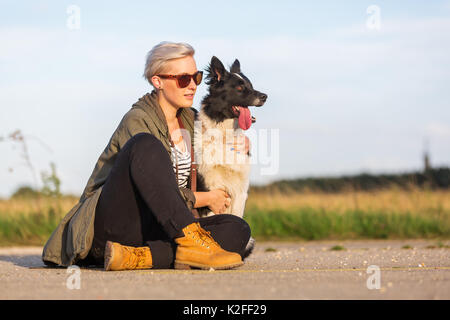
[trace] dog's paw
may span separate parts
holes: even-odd
[[[255,246],[256,240],[252,237],[251,236],[248,242],[244,251],[243,257],[242,258],[243,260],[247,258],[253,251]]]

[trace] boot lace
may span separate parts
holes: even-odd
[[[195,239],[197,243],[201,241],[201,245],[207,247],[205,248],[210,248],[210,246],[219,246],[219,244],[212,238],[211,233],[211,232],[204,229],[198,224],[197,223],[197,228],[198,229],[193,232],[192,233],[193,239]]]
[[[125,246],[124,249],[128,251],[130,255],[128,261],[126,261],[126,267],[134,269],[134,268],[143,267],[145,264],[145,256],[146,256],[145,252],[145,248],[138,248]]]

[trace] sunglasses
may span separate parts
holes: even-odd
[[[165,74],[156,75],[164,79],[176,79],[178,84],[179,88],[183,88],[187,87],[190,83],[192,78],[197,86],[201,83],[203,75],[203,71],[197,71],[197,72],[191,75],[190,74],[174,75],[163,75]]]

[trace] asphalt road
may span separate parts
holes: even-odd
[[[42,248],[36,247],[14,247],[0,248],[0,299],[233,299],[450,299],[450,248],[443,246],[437,246],[437,241],[414,240],[394,241],[382,241],[275,242],[258,242],[255,250],[242,267],[232,270],[189,271],[173,270],[146,270],[111,272],[106,272],[100,269],[82,269],[46,268],[40,260]],[[335,251],[330,249],[337,244],[342,246],[347,250]],[[449,241],[444,241],[444,245],[450,245]]]

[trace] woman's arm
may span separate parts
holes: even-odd
[[[210,192],[193,192],[195,196],[196,202],[195,200],[194,208],[198,208],[206,206],[209,206],[210,204],[211,197],[210,196]]]

